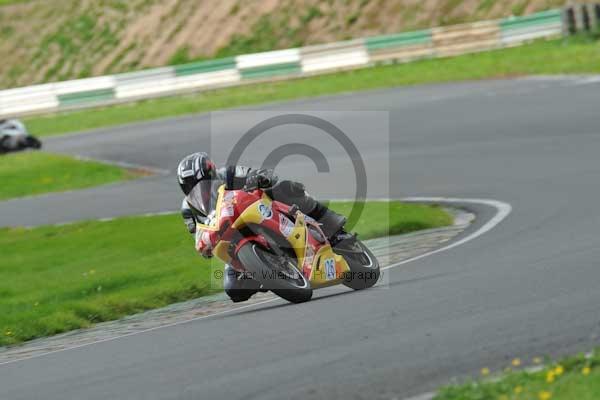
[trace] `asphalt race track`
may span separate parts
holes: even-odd
[[[317,293],[313,302],[296,306],[277,301],[176,326],[0,366],[0,399],[161,399],[402,398],[429,391],[457,376],[475,375],[481,367],[502,368],[514,357],[557,355],[589,350],[600,343],[600,245],[598,201],[600,194],[600,83],[593,79],[563,77],[437,85],[383,90],[247,109],[338,111],[340,124],[360,111],[389,110],[390,143],[374,140],[369,123],[352,122],[352,128],[363,135],[351,135],[370,171],[369,196],[379,197],[432,196],[496,199],[511,204],[514,211],[501,224],[473,241],[388,271],[389,286],[360,292],[334,288]],[[48,150],[137,164],[170,171],[165,175],[73,193],[42,196],[0,203],[0,225],[32,225],[177,209],[181,200],[173,175],[178,159],[192,149],[212,148],[218,161],[233,141],[229,135],[241,124],[233,116],[222,116],[223,131],[210,135],[210,118],[202,115],[165,120],[46,140]],[[296,156],[282,172],[306,181],[310,189],[322,197],[351,197],[354,188],[317,179],[313,163]],[[333,171],[347,163],[332,145],[321,145]],[[281,143],[299,136],[304,127],[282,128]],[[353,176],[352,169],[344,167],[334,178],[340,182]],[[490,217],[489,210],[477,210],[480,223]],[[260,161],[261,153],[248,154],[246,162]]]

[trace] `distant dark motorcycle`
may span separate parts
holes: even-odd
[[[29,134],[23,123],[17,120],[0,120],[0,154],[19,151],[31,148],[32,149],[40,149],[42,145],[41,141],[35,137]]]

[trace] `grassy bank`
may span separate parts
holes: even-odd
[[[448,387],[444,389],[436,396],[435,400],[583,400],[597,400],[600,395],[600,357],[597,353],[590,357],[581,356],[572,357],[550,365],[535,373],[519,372],[508,372],[496,380],[485,382],[470,382],[463,385]],[[516,360],[512,363],[519,364],[521,360]],[[485,376],[489,372],[484,369],[483,372]],[[539,359],[534,361],[540,363]]]
[[[0,247],[3,251],[0,271],[0,346],[88,326],[97,322],[115,319],[126,315],[209,294],[220,289],[211,286],[211,263],[195,254],[192,239],[186,232],[180,217],[176,215],[149,217],[128,217],[106,222],[87,222],[64,226],[41,227],[32,229],[0,229]],[[384,235],[388,231],[374,230],[373,226],[389,226],[391,232],[397,233],[451,224],[451,217],[440,208],[420,205],[375,202],[366,204],[361,221],[356,227],[362,238]],[[349,212],[351,204],[334,202],[331,207],[341,212]]]
[[[0,0],[0,89],[120,73],[204,59],[327,43],[368,36],[410,31],[444,25],[501,18],[532,13],[564,5],[568,0],[437,0],[426,8],[414,0],[284,0],[258,1],[222,0],[208,12],[198,0],[161,1],[157,0]]]
[[[117,167],[96,162],[78,160],[71,157],[38,152],[23,152],[4,155],[0,156],[0,200],[31,195],[85,188],[132,178],[136,176],[133,172]]]
[[[314,96],[404,85],[516,76],[536,74],[589,73],[600,72],[600,43],[589,37],[576,37],[549,41],[540,41],[525,46],[436,60],[425,60],[407,64],[382,66],[294,80],[259,84],[209,91],[193,95],[148,100],[137,103],[90,110],[84,110],[61,114],[27,118],[26,122],[31,131],[37,135],[50,135],[154,119],[276,101],[288,100]]]

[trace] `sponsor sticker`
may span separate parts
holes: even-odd
[[[233,205],[229,204],[224,204],[221,210],[221,217],[232,217],[234,214],[234,209]]]
[[[270,219],[271,219],[273,215],[271,205],[267,205],[263,203],[259,203],[258,208],[258,210],[263,219],[263,220]]]
[[[226,191],[223,197],[223,201],[228,202],[232,202],[234,199],[235,193],[232,191]]]
[[[335,279],[336,273],[335,265],[335,261],[334,258],[328,258],[330,259],[326,259],[324,263],[325,265],[326,280],[330,280]]]
[[[291,235],[294,228],[294,224],[284,215],[283,214],[279,214],[279,227],[280,231],[286,238],[290,236]]]
[[[304,264],[309,266],[313,266],[312,265],[314,258],[314,252],[312,248],[307,246],[304,259]]]

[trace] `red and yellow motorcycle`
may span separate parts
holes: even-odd
[[[225,184],[213,191],[216,195],[205,209],[208,216],[206,224],[197,224],[197,246],[212,248],[212,254],[239,271],[260,282],[262,287],[293,303],[301,303],[311,299],[313,290],[337,284],[343,284],[356,290],[372,287],[380,278],[380,268],[377,259],[365,245],[354,237],[344,240],[332,247],[316,221],[299,211],[298,207],[271,200],[262,190],[225,190]]]

